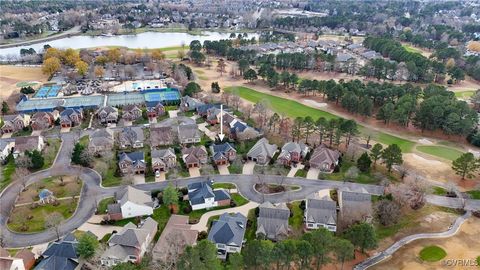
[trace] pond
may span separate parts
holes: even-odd
[[[71,48],[75,49],[110,46],[119,46],[131,48],[160,48],[178,46],[183,44],[188,45],[194,40],[199,40],[202,42],[206,40],[215,40],[228,39],[231,33],[223,33],[217,32],[205,31],[200,35],[194,35],[186,33],[172,32],[148,32],[132,35],[102,36],[88,36],[82,35],[63,38],[55,40],[47,41],[29,45],[0,49],[0,56],[5,57],[8,55],[13,56],[19,56],[22,48],[26,49],[31,48],[35,49],[36,53],[42,51],[45,44],[58,48]],[[255,33],[248,33],[248,38],[255,37],[257,40],[259,35]]]

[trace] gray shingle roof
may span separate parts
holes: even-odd
[[[268,139],[264,138],[259,139],[246,155],[253,157],[261,156],[265,156],[271,158],[277,150],[277,146],[274,144],[269,144]]]
[[[210,183],[206,181],[198,183],[194,185],[188,185],[188,191],[189,189],[188,197],[192,205],[203,204],[205,201],[205,199],[214,197],[215,195],[212,188]]]
[[[208,235],[208,239],[214,243],[218,243],[233,246],[241,247],[242,245],[245,232],[247,219],[240,213],[235,213],[233,216],[227,213],[223,213],[219,218],[219,220],[213,221],[211,230]]]
[[[256,234],[261,233],[271,239],[275,239],[279,235],[288,235],[288,220],[290,215],[290,211],[284,202],[276,206],[267,201],[263,203],[259,206],[259,216],[257,222],[257,229]]]
[[[201,136],[201,134],[198,128],[197,124],[187,124],[185,125],[179,125],[178,128],[178,136],[181,141],[188,139],[200,138]]]
[[[337,216],[336,206],[336,202],[332,200],[325,199],[317,197],[313,197],[307,199],[305,214],[307,222],[327,224],[336,224]]]
[[[137,189],[131,186],[127,186],[126,190],[122,193],[119,194],[118,198],[119,204],[123,205],[128,201],[135,203],[135,204],[144,205],[152,207],[153,203],[150,192]]]

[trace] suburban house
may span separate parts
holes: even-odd
[[[317,193],[306,199],[305,210],[304,215],[304,219],[307,229],[317,229],[322,227],[328,229],[329,231],[336,232],[337,228],[337,206],[336,202],[331,199],[329,194],[321,195]]]
[[[88,148],[91,152],[95,153],[99,153],[107,151],[110,151],[114,146],[114,134],[112,130],[108,128],[104,129],[101,129],[97,130],[90,135]]]
[[[171,126],[166,126],[164,127],[154,127],[150,128],[150,142],[152,147],[164,146],[169,145],[173,145],[175,142],[175,134]]]
[[[236,117],[226,111],[223,116],[224,128],[224,132],[228,134],[231,139],[246,140],[256,138],[260,136],[260,132],[257,130],[249,126]]]
[[[78,242],[74,235],[68,233],[61,241],[55,242],[50,243],[46,250],[45,250],[41,256],[43,258],[39,264],[33,269],[37,270],[72,270],[76,269],[79,265],[78,261],[79,259],[79,255],[77,249]]]
[[[343,221],[348,220],[352,222],[370,222],[372,218],[373,214],[371,195],[363,188],[357,190],[345,189],[338,191],[338,199],[341,217],[342,217]]]
[[[213,221],[210,231],[208,235],[208,240],[212,242],[216,245],[217,249],[217,257],[222,259],[226,259],[228,253],[240,253],[243,245],[244,239],[247,223],[247,218],[240,213],[231,214],[225,213],[220,215],[219,219]]]
[[[158,102],[155,106],[149,107],[147,107],[147,114],[148,118],[156,118],[156,117],[164,115],[166,111],[164,105],[160,102]]]
[[[271,202],[266,201],[259,206],[259,215],[257,219],[257,226],[256,237],[262,235],[268,239],[277,241],[284,239],[288,237],[289,229],[288,221],[290,216],[290,211],[284,202],[274,206]]]
[[[188,197],[192,210],[205,209],[211,208],[219,206],[226,206],[230,205],[231,198],[229,194],[223,189],[213,190],[211,183],[206,181],[189,184],[187,187],[188,189]]]
[[[67,108],[69,109],[66,109],[60,113],[60,124],[62,128],[68,128],[80,125],[82,121],[83,117],[83,111],[79,109]]]
[[[165,149],[159,149],[161,150],[153,149],[151,150],[152,166],[153,171],[156,172],[165,172],[172,168],[176,167],[176,162],[177,162],[175,153],[173,149],[174,148],[169,148]]]
[[[11,152],[12,154],[12,149],[14,148],[15,144],[15,140],[11,139],[0,139],[0,163],[6,160],[6,159]]]
[[[151,215],[153,214],[153,202],[151,197],[151,193],[146,191],[140,190],[130,186],[127,186],[126,190],[118,194],[116,198],[117,203],[107,205],[108,215],[109,220],[119,220],[132,217]]]
[[[36,261],[35,254],[28,249],[24,248],[17,252],[14,256],[10,256],[9,252],[1,247],[0,248],[0,269],[5,270],[28,270],[32,269]]]
[[[14,155],[17,155],[22,154],[26,151],[30,151],[37,150],[41,152],[45,145],[44,137],[42,136],[29,136],[27,137],[15,137],[14,148]]]
[[[179,249],[182,252],[186,246],[192,246],[196,244],[197,239],[198,235],[198,231],[191,229],[191,225],[189,225],[189,217],[181,215],[171,215],[159,239],[154,247],[152,251],[152,256],[153,260],[162,262],[166,262],[172,257],[178,256]]]
[[[196,110],[198,106],[204,105],[204,103],[197,99],[193,98],[189,96],[185,96],[181,98],[180,109],[182,112]]]
[[[31,118],[31,124],[32,130],[42,130],[47,129],[53,126],[54,126],[56,120],[59,116],[59,112],[55,110],[54,112],[36,112]]]
[[[127,153],[123,152],[119,154],[119,158],[118,165],[123,175],[124,174],[144,174],[146,170],[146,165],[144,157],[144,152],[138,151],[136,152]]]
[[[30,116],[26,114],[19,114],[15,115],[7,115],[3,116],[3,125],[1,129],[1,133],[4,134],[17,132],[17,131],[21,130],[29,125],[30,121]]]
[[[340,152],[339,151],[330,149],[323,145],[321,145],[315,149],[310,158],[309,163],[311,168],[315,168],[318,169],[323,172],[333,172],[336,166],[338,165],[340,156]]]
[[[198,143],[201,141],[201,133],[198,128],[197,124],[187,124],[183,125],[179,125],[177,128],[178,132],[178,137],[180,144]]]
[[[225,143],[219,144],[214,144],[210,146],[210,149],[212,154],[212,158],[214,162],[217,166],[220,165],[226,165],[235,160],[236,158],[236,151],[230,143],[226,142]]]
[[[193,168],[200,167],[201,164],[203,164],[207,163],[208,155],[207,149],[203,145],[201,146],[193,146],[185,148],[182,149],[182,158],[187,168]]]
[[[98,118],[103,124],[115,123],[118,121],[119,113],[117,108],[110,106],[106,106],[99,108],[96,113]]]
[[[287,143],[283,146],[279,155],[277,159],[277,162],[285,166],[289,166],[293,164],[296,164],[300,162],[304,159],[307,154],[309,150],[308,146],[301,142],[300,143],[291,141]]]
[[[142,128],[140,127],[125,127],[119,131],[118,134],[118,140],[120,148],[123,149],[132,147],[133,148],[142,148],[144,143],[144,133]]]
[[[139,118],[142,117],[142,109],[141,109],[136,105],[131,104],[123,106],[122,111],[122,119],[126,121],[134,121]]]
[[[133,263],[139,263],[153,240],[158,229],[158,223],[149,216],[139,227],[130,222],[123,227],[119,232],[113,234],[108,241],[108,246],[105,252],[101,256],[100,260],[102,265],[111,267],[120,263],[130,262]]]
[[[247,154],[247,159],[255,162],[258,164],[262,165],[266,165],[274,155],[277,151],[277,146],[274,144],[269,144],[268,140],[265,138],[261,138],[261,139],[257,141],[253,147],[251,148]]]

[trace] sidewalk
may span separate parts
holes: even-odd
[[[212,211],[208,212],[201,216],[200,221],[196,224],[192,225],[191,229],[201,231],[208,231],[207,222],[208,224],[208,219],[213,216],[220,215],[224,213],[234,213],[238,212],[242,214],[247,218],[249,210],[256,208],[259,204],[255,202],[250,202],[242,206],[231,208]]]

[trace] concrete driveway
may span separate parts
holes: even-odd
[[[178,115],[179,110],[170,110],[169,112],[168,110],[169,118],[176,118]]]
[[[164,172],[160,172],[160,175],[157,177],[155,177],[155,182],[165,181],[166,179],[166,173]]]
[[[200,173],[200,169],[198,168],[189,168],[189,173],[190,177],[197,177],[201,175]]]
[[[229,172],[228,165],[221,165],[216,167],[218,167],[219,174],[222,175],[227,175],[231,174]]]
[[[43,130],[34,130],[33,132],[32,130],[31,136],[40,136],[42,131]]]
[[[119,226],[104,225],[100,225],[100,223],[103,219],[103,215],[93,215],[88,221],[78,228],[78,230],[83,231],[89,231],[96,235],[98,239],[99,239],[103,238],[106,234],[111,233],[115,230],[118,232],[123,228]]]
[[[242,173],[248,175],[252,175],[254,171],[254,168],[256,163],[252,161],[247,161],[244,165],[242,171]]]
[[[193,225],[192,225],[191,229],[198,230],[199,232],[202,231],[208,231],[208,219],[213,216],[220,215],[224,213],[235,213],[239,212],[243,214],[244,216],[248,216],[248,214],[249,210],[253,209],[259,205],[258,203],[254,202],[250,202],[246,204],[238,207],[231,208],[212,211],[206,213],[202,215],[198,223]]]
[[[140,184],[144,184],[145,182],[145,176],[141,174],[137,174],[139,175],[133,175],[133,182],[135,185]]]
[[[122,122],[124,123],[122,123],[124,127],[132,126],[132,121],[128,121],[124,120]]]
[[[198,129],[207,135],[210,139],[214,141],[216,138],[218,133],[210,131],[207,127],[208,123],[205,122],[198,125]]]
[[[289,177],[294,177],[297,171],[304,168],[304,165],[302,164],[297,164],[296,167],[294,167],[292,166],[288,174],[286,175]]]
[[[14,134],[12,133],[6,133],[2,135],[1,138],[12,138],[10,137]]]
[[[70,129],[72,128],[66,127],[65,128],[61,128],[60,132],[62,133],[66,133],[70,132]]]
[[[308,179],[312,179],[317,180],[320,172],[320,170],[315,168],[310,168],[308,172],[307,171],[307,175],[306,178]]]
[[[149,118],[149,122],[150,124],[154,124],[157,123],[157,118],[155,117],[153,118]]]

